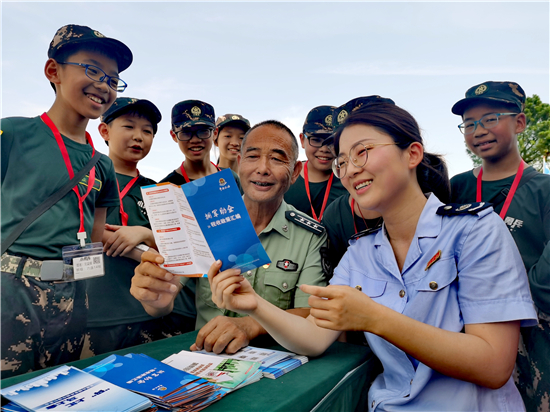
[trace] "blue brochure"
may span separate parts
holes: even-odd
[[[37,411],[58,411],[62,410],[79,411],[141,411],[151,406],[151,402],[147,398],[131,392],[75,368],[63,366],[27,381],[1,390],[2,396],[28,410]]]
[[[177,275],[192,276],[203,276],[215,260],[222,260],[222,269],[239,268],[244,272],[271,262],[256,233],[230,169],[226,169],[219,172],[180,186],[165,184],[146,186],[141,188],[145,204],[159,251],[165,259],[164,268]]]

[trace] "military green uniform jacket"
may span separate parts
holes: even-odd
[[[311,205],[313,205],[316,215],[319,216],[322,206],[328,183],[328,181],[321,182],[309,183],[310,193],[312,201],[310,205],[305,186],[305,179],[300,175],[296,181],[285,194],[284,198],[285,202],[293,206],[300,211],[307,214],[308,216],[312,216]],[[338,178],[334,177],[327,202],[326,208],[339,197],[348,193]]]
[[[532,296],[538,308],[547,314],[550,314],[550,176],[538,173],[524,184],[519,186],[513,198],[504,220],[514,239],[519,250],[528,273]],[[471,203],[476,201],[477,179],[471,170],[455,176],[451,180],[451,199],[453,203]],[[500,213],[505,199],[501,192],[510,188],[515,176],[511,176],[505,179],[494,181],[483,181],[482,188],[482,201],[494,203],[495,212]],[[533,168],[529,167],[524,170],[524,176]]]
[[[31,118],[14,117],[1,119],[1,183],[1,217],[2,241],[11,233],[18,223],[38,205],[69,181],[69,175],[60,150],[53,134],[49,128],[39,117]],[[78,244],[77,235],[80,221],[77,195],[72,191],[33,222],[9,248],[8,253],[25,255],[39,260],[50,259],[61,259],[62,246]],[[84,202],[85,228],[90,242],[96,207],[118,206],[119,200],[113,164],[107,156],[102,155],[96,166],[95,177],[92,189]],[[75,173],[79,170],[91,159],[92,147],[87,144],[79,144],[70,139],[63,137]],[[88,175],[77,185],[81,195],[88,189]]]
[[[317,234],[294,223],[285,217],[285,211],[293,211],[298,214],[295,208],[283,202],[268,225],[260,234],[259,238],[271,261],[268,267],[261,267],[243,274],[258,294],[268,301],[282,309],[307,308],[309,296],[299,289],[299,285],[306,284],[323,286],[327,283],[321,268],[320,248],[326,244],[326,233]],[[236,313],[220,309],[212,302],[208,279],[199,277],[198,282],[196,301],[197,307],[197,321],[196,328],[199,329],[216,316],[221,315],[236,317],[242,316]]]
[[[89,306],[88,327],[102,327],[139,322],[154,319],[146,313],[139,301],[130,294],[131,281],[135,269],[139,262],[122,256],[112,257],[104,255],[105,263],[105,273],[103,277],[88,279],[88,292]],[[128,215],[128,226],[142,226],[151,228],[144,205],[140,187],[157,183],[141,175],[123,199],[124,210]],[[184,304],[183,298],[180,293],[176,298],[173,312],[194,318],[194,310],[188,311]],[[108,208],[106,223],[116,225],[122,225],[119,206]],[[116,173],[120,189],[123,190],[133,177]]]

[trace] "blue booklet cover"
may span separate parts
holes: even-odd
[[[213,262],[218,259],[222,261],[221,271],[231,268],[239,268],[244,272],[271,262],[254,229],[236,182],[230,169],[226,169],[219,172],[180,186],[165,184],[146,186],[141,188],[145,204],[159,251],[165,258],[164,268],[175,274],[189,276],[201,276],[206,273]]]
[[[0,394],[9,400],[29,410],[38,411],[58,411],[62,410],[79,411],[141,411],[151,406],[151,402],[144,397],[126,390],[73,367],[63,366],[27,381],[2,389]]]

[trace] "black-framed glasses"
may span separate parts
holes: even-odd
[[[516,115],[519,113],[491,113],[493,114],[488,114],[480,118],[481,119],[476,121],[470,120],[466,121],[459,125],[458,126],[459,130],[465,135],[473,134],[477,128],[478,125],[480,125],[485,129],[490,129],[498,125],[500,115],[501,116]]]
[[[303,133],[304,135],[307,139],[310,145],[310,146],[319,148],[326,144],[327,143],[324,143],[328,137],[328,135],[321,135],[309,134]]]
[[[368,158],[368,151],[379,146],[395,145],[398,143],[386,143],[364,144],[363,141],[359,141],[350,148],[349,157],[342,154],[339,154],[333,161],[332,169],[335,176],[340,179],[344,177],[346,173],[348,164],[350,162],[355,166],[359,168],[363,167],[366,163]]]
[[[212,136],[213,132],[213,128],[202,128],[200,129],[180,129],[179,131],[175,131],[176,137],[179,141],[187,141],[191,140],[193,136],[197,136],[200,140],[207,140]]]
[[[99,82],[106,82],[110,88],[118,92],[122,92],[127,88],[127,83],[120,79],[120,78],[107,75],[102,69],[94,65],[80,63],[68,62],[57,62],[61,64],[74,65],[79,66],[85,68],[85,72],[86,76],[92,80]]]

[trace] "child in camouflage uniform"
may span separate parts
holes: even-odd
[[[4,378],[78,359],[81,351],[87,314],[86,281],[63,281],[62,247],[78,244],[87,232],[88,243],[101,241],[105,223],[106,208],[119,203],[112,160],[101,154],[99,161],[74,188],[27,227],[1,257],[1,374]],[[84,26],[68,25],[58,30],[49,47],[45,73],[56,94],[52,107],[40,117],[28,118],[17,117],[2,119],[1,156],[1,202],[2,212],[1,219],[3,250],[7,238],[28,214],[68,182],[71,177],[86,165],[95,152],[91,139],[85,130],[89,120],[100,117],[115,100],[117,91],[123,91],[127,85],[117,76],[132,63],[132,52],[122,43]]]

